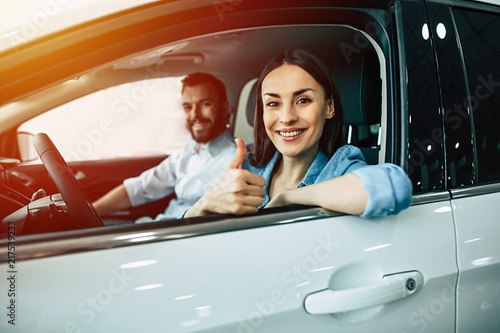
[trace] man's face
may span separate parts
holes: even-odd
[[[207,143],[214,139],[224,131],[226,127],[225,120],[227,112],[227,102],[219,100],[214,88],[208,83],[204,83],[194,86],[186,86],[182,94],[182,101],[186,119],[186,125],[194,140],[202,144]]]

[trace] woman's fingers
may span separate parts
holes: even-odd
[[[264,187],[266,183],[265,179],[261,176],[257,174],[251,172],[247,170],[237,169],[233,169],[231,170],[227,170],[228,175],[224,175],[232,182],[237,181],[242,181],[249,185],[253,185],[257,186]]]
[[[253,185],[261,187],[264,187],[266,183],[266,180],[261,176],[257,174],[251,172],[247,170],[243,170],[241,171],[245,171],[244,179],[248,185]]]
[[[254,214],[258,212],[258,208],[254,206],[235,205],[233,206],[232,206],[226,211],[221,214],[224,214],[241,215]]]
[[[236,138],[237,151],[234,158],[231,162],[222,178],[216,185],[209,189],[201,199],[197,203],[197,208],[205,214],[210,213],[234,214],[239,215],[257,213],[259,207],[262,203],[265,192],[264,187],[266,183],[265,179],[261,176],[241,168],[246,156],[247,149],[242,139]]]
[[[261,205],[263,201],[262,197],[258,196],[245,196],[245,198],[243,200],[243,205],[247,206],[251,206],[256,208]]]
[[[248,185],[244,190],[244,194],[248,196],[253,196],[261,198],[265,195],[265,191],[263,187],[259,186],[252,185]]]

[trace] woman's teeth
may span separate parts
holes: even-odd
[[[300,134],[305,131],[303,130],[297,130],[299,131],[285,132],[279,132],[280,135],[284,137],[291,137],[300,135]]]

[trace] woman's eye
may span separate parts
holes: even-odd
[[[268,107],[277,107],[279,104],[277,102],[271,101],[272,102],[267,102],[266,105]]]
[[[297,103],[300,104],[306,104],[312,101],[311,100],[310,98],[302,97],[304,98],[300,98]]]

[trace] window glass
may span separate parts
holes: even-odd
[[[186,143],[191,137],[184,124],[184,113],[182,107],[180,78],[162,78],[129,83],[99,91],[56,108],[24,123],[18,129],[19,142],[22,159],[27,160],[35,156],[31,144],[24,133],[46,132],[52,139],[66,161],[76,161],[126,157],[138,157],[171,154]]]
[[[430,35],[435,48],[439,80],[439,87],[436,91],[441,91],[440,114],[444,127],[444,131],[436,130],[431,141],[442,141],[446,150],[446,188],[459,187],[474,184],[476,180],[473,147],[473,139],[472,120],[469,114],[468,99],[468,92],[460,49],[456,33],[450,8],[439,4],[427,4],[427,12],[429,17]],[[428,139],[425,143],[430,143]]]
[[[500,44],[500,40],[497,35],[500,30],[500,15],[455,9],[454,14],[456,23],[459,34],[466,70],[469,88],[470,106],[473,116],[475,135],[475,147],[477,155],[478,182],[482,183],[500,180]]]
[[[408,103],[408,134],[409,138],[408,145],[408,172],[413,184],[414,194],[430,190],[444,189],[443,179],[444,175],[443,137],[442,118],[440,112],[439,89],[437,83],[436,63],[431,41],[429,37],[428,19],[423,4],[415,2],[405,2],[403,11],[404,27],[404,41],[405,45],[408,81],[407,85]]]

